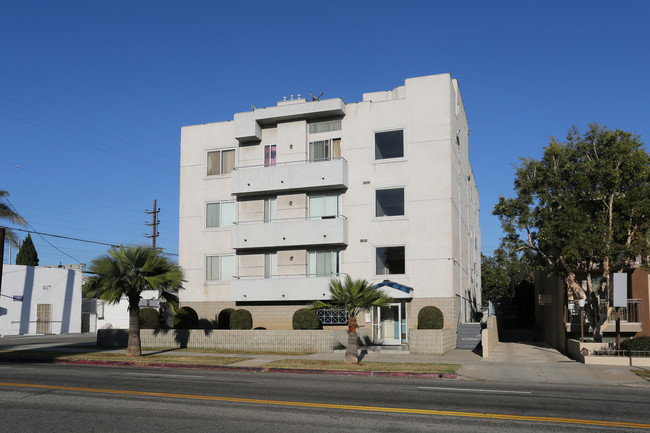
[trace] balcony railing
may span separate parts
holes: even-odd
[[[346,160],[340,157],[335,157],[316,161],[312,160],[298,160],[274,163],[268,162],[260,164],[236,167],[233,170],[231,180],[231,194],[239,196],[274,193],[285,191],[300,190],[314,191],[319,190],[348,189],[348,164]]]
[[[621,332],[640,332],[643,328],[643,310],[642,299],[628,299],[627,307],[620,307],[620,314]],[[580,332],[580,308],[577,300],[566,305],[564,309],[564,320],[567,332]],[[608,319],[604,332],[612,332],[616,329],[612,325],[616,322],[616,316],[613,312]],[[584,316],[584,332],[591,332],[593,327],[586,313]],[[600,304],[600,315],[606,314],[609,304],[607,300],[603,300]]]
[[[231,234],[231,244],[234,249],[246,249],[298,247],[322,245],[338,246],[347,245],[348,241],[348,225],[347,218],[341,214],[334,216],[290,218],[281,219],[246,221],[240,221],[234,224]]]
[[[338,273],[327,273],[325,274],[293,274],[260,276],[235,276],[231,282],[231,299],[235,301],[251,302],[268,301],[312,301],[318,299],[328,299],[330,295],[328,288],[331,278],[340,278],[346,274]]]

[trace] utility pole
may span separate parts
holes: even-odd
[[[160,210],[157,206],[157,202],[154,198],[153,211],[145,211],[145,213],[152,215],[152,223],[145,223],[145,225],[152,227],[152,234],[145,236],[152,239],[152,246],[155,250],[156,246],[156,239],[159,235],[158,226],[160,222],[158,219],[158,214]]]

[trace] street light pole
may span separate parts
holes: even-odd
[[[584,298],[579,300],[580,311],[580,315],[581,333],[581,342],[584,343],[584,308],[585,302]]]

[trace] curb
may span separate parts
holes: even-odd
[[[356,376],[379,377],[425,378],[436,379],[458,379],[458,374],[454,373],[426,373],[404,372],[362,371],[328,370],[297,369],[293,368],[243,367],[239,367],[204,364],[186,364],[154,362],[143,364],[138,364],[126,361],[73,360],[46,360],[14,359],[4,361],[6,362],[28,362],[45,363],[67,365],[83,365],[117,367],[171,368],[176,368],[196,370],[202,369],[216,371],[225,371],[259,373],[280,373],[333,375]]]

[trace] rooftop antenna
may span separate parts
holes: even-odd
[[[315,96],[311,91],[309,92],[312,98],[312,101],[318,101],[319,99],[323,94],[322,90],[318,96]]]

